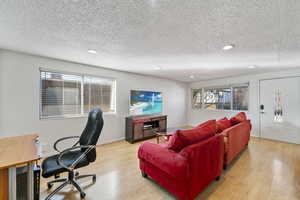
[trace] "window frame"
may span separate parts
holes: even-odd
[[[86,73],[81,73],[66,71],[44,68],[40,67],[38,71],[39,89],[38,93],[39,93],[38,97],[39,107],[38,106],[39,112],[39,119],[41,120],[54,119],[65,119],[80,118],[84,118],[88,117],[88,113],[86,113],[82,112],[83,111],[83,107],[81,108],[81,112],[80,114],[65,114],[61,115],[45,116],[42,115],[42,94],[41,89],[42,91],[42,85],[41,72],[61,73],[62,74],[75,75],[80,76],[82,77],[81,84],[81,105],[83,105],[83,90],[84,84],[83,77],[87,76],[90,77],[100,78],[110,80],[113,82],[113,88],[112,92],[113,96],[112,100],[113,100],[114,111],[112,112],[103,112],[104,115],[116,115],[117,113],[117,108],[116,99],[117,93],[116,95],[117,87],[117,82],[116,78],[94,75]]]
[[[249,111],[249,107],[250,107],[249,103],[250,97],[250,83],[248,82],[246,83],[234,84],[228,85],[214,86],[195,88],[191,88],[191,92],[190,96],[192,105],[191,106],[192,110],[203,110],[218,111],[237,112],[245,111],[245,112]],[[223,89],[225,88],[230,88],[231,92],[231,102],[230,109],[210,109],[204,108],[204,91],[206,90]],[[248,97],[247,101],[248,103],[247,110],[239,110],[233,109],[233,89],[237,87],[245,87],[245,85],[248,89]],[[196,90],[201,90],[201,104],[200,108],[194,107],[193,102],[193,91]]]

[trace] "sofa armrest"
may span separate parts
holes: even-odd
[[[170,150],[159,145],[154,143],[148,142],[144,142],[139,148],[138,153],[138,157],[139,159],[149,163],[163,171],[173,177],[179,179],[187,179],[189,175],[188,168],[189,170],[187,159],[178,153],[172,150]]]
[[[227,159],[226,161],[227,163],[234,159],[234,158],[240,151],[244,149],[246,145],[249,141],[250,137],[251,124],[249,120],[247,120],[234,126],[225,130],[221,133],[223,136],[227,137],[227,144],[228,148],[227,155]]]

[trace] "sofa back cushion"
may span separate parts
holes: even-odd
[[[235,115],[235,116],[230,119],[232,125],[235,125],[244,121],[248,119],[247,118],[245,112],[241,112]]]
[[[205,127],[203,128],[197,128],[189,130],[178,130],[178,134],[182,141],[184,145],[184,147],[190,145],[194,144],[206,139],[215,135],[215,132],[212,132],[210,128]]]
[[[214,133],[218,132],[217,131],[217,127],[216,120],[209,120],[207,121],[202,123],[196,126],[196,128],[204,128],[209,130]]]
[[[194,144],[206,139],[215,135],[216,131],[216,121],[214,120],[210,120],[206,122],[202,124],[201,124],[195,128],[191,129],[183,130],[177,130],[175,134],[171,137],[168,144],[168,148],[175,151],[180,151],[185,147],[189,145]]]
[[[231,127],[231,123],[229,119],[228,121],[228,118],[225,117],[225,118],[220,119],[216,121],[217,133],[221,133],[222,132],[226,129]]]

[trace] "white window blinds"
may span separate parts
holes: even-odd
[[[107,78],[94,77],[90,76],[71,74],[57,72],[41,71],[40,70],[41,90],[40,94],[41,100],[40,111],[41,118],[56,117],[62,117],[79,116],[84,114],[95,108],[101,108],[103,112],[115,112],[115,80]]]

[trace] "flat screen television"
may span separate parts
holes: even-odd
[[[158,114],[162,113],[162,96],[161,92],[146,91],[136,90],[131,90],[130,97],[130,115],[143,115]]]

